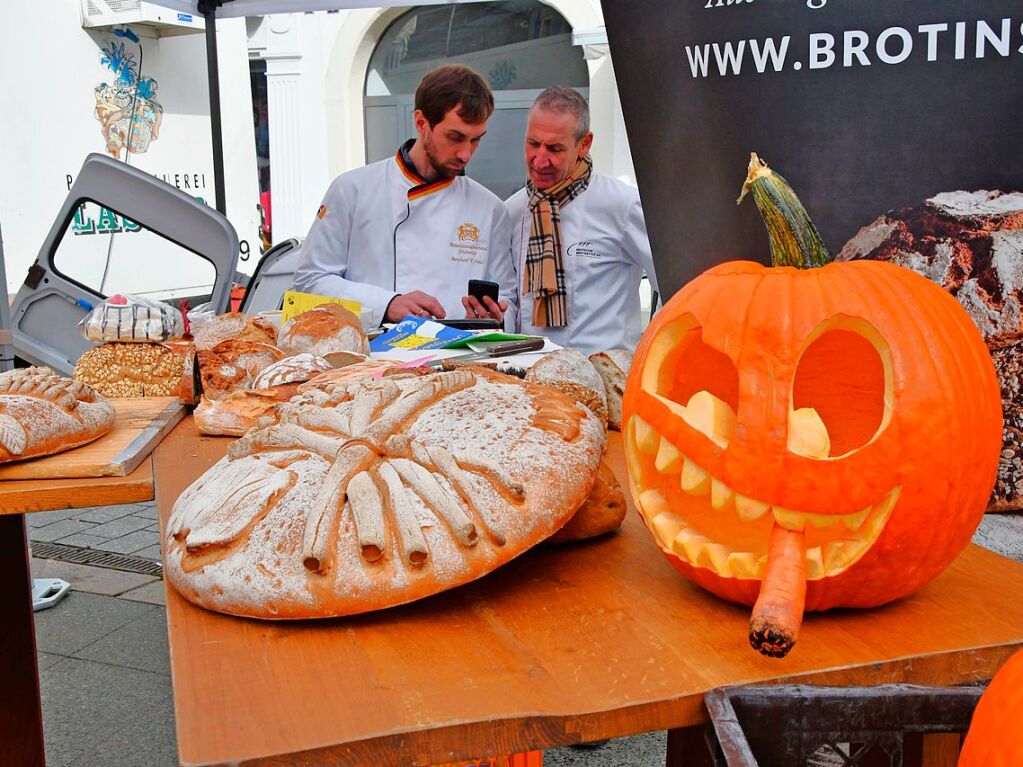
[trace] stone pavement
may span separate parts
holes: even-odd
[[[177,763],[172,692],[169,671],[164,582],[156,576],[35,557],[31,563],[34,578],[63,578],[72,584],[72,592],[54,607],[35,614],[43,706],[47,764],[51,767],[171,767]],[[116,554],[142,563],[160,560],[155,502],[79,510],[26,514],[31,542],[80,548],[66,550]],[[598,748],[561,748],[545,752],[545,767],[630,767],[665,764],[666,736],[663,732],[613,740]],[[1023,563],[1023,514],[987,515],[973,540],[977,543]]]

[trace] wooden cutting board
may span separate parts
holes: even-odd
[[[24,461],[0,465],[0,480],[23,480],[121,476],[129,475],[152,451],[159,442],[185,415],[185,407],[175,396],[137,399],[110,399],[117,412],[114,428],[108,434],[88,444],[65,452]]]

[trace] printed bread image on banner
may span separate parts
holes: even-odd
[[[884,259],[916,271],[952,293],[974,320],[992,353],[1001,382],[1005,423],[1003,453],[989,510],[1023,509],[1023,395],[1018,379],[1023,363],[1023,157],[1018,140],[1023,119],[1023,5],[1016,0],[970,3],[957,0],[627,0],[603,0],[602,4],[627,130],[659,281],[665,301],[683,285],[715,264],[736,259],[769,263],[769,243],[754,205],[736,206],[739,183],[754,151],[793,184],[835,260]]]

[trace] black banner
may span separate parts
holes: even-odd
[[[789,181],[803,201],[832,252],[885,211],[920,204],[937,193],[959,190],[1023,191],[1023,2],[1019,0],[603,0],[604,15],[632,152],[662,292],[666,298],[709,265],[734,258],[768,261],[767,236],[752,201],[735,206],[752,150]]]

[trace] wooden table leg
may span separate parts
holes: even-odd
[[[33,767],[45,765],[41,704],[32,601],[32,584],[24,518],[21,514],[0,515],[0,612],[5,628],[0,631],[0,656],[3,660],[3,682],[0,686],[0,764]]]
[[[709,751],[705,726],[695,726],[683,728],[669,729],[667,732],[666,767],[715,767],[716,763]]]

